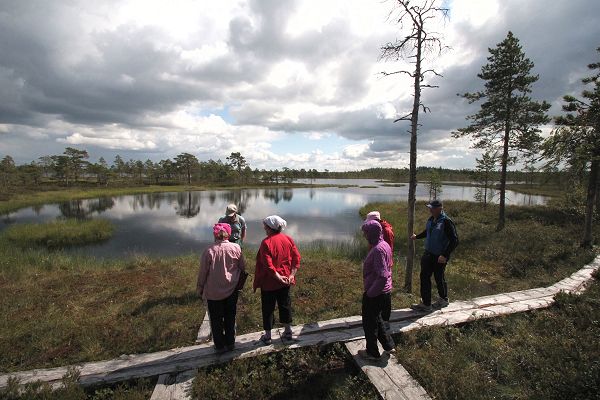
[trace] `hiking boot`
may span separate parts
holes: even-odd
[[[390,355],[395,355],[397,353],[396,348],[391,348],[393,349],[385,350],[384,351],[384,352]]]
[[[229,344],[231,345],[227,345],[226,348],[227,351],[233,351],[235,348],[235,344]]]
[[[450,300],[439,297],[432,305],[433,308],[439,309],[447,307],[449,305],[449,301]]]
[[[412,310],[422,312],[432,312],[433,310],[432,306],[430,305],[426,305],[422,303],[418,303],[420,304],[412,304],[410,307]]]
[[[263,334],[259,339],[259,341],[263,343],[265,345],[271,345],[272,341],[271,337],[267,337],[267,336]]]
[[[376,356],[372,355],[365,350],[358,350],[358,355],[365,360],[377,361],[380,360],[381,356]]]
[[[289,341],[293,340],[292,333],[291,331],[287,331],[283,333],[281,337],[283,339],[281,340],[285,340]]]
[[[219,347],[213,346],[214,349],[217,354],[221,354],[227,351],[225,347]]]

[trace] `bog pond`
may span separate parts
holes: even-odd
[[[154,256],[172,256],[191,252],[198,253],[212,241],[212,226],[224,213],[227,204],[236,203],[248,226],[246,245],[257,246],[264,237],[261,220],[270,214],[278,214],[288,221],[286,232],[299,243],[324,242],[341,242],[353,239],[362,221],[357,211],[367,203],[406,200],[408,186],[395,187],[370,179],[335,180],[331,179],[318,179],[314,184],[357,185],[352,187],[319,187],[216,190],[129,195],[80,200],[25,208],[1,217],[0,232],[12,224],[50,221],[59,218],[103,218],[111,221],[116,228],[113,237],[104,243],[86,246],[71,251],[79,252],[98,257],[124,257],[140,254]],[[444,185],[441,199],[473,201],[476,187]],[[507,204],[526,205],[544,205],[548,199],[544,196],[528,195],[507,190]],[[430,198],[426,185],[419,185],[417,189],[417,202],[423,204]]]

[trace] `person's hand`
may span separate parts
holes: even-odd
[[[442,264],[446,264],[447,262],[447,258],[445,256],[441,255],[438,258],[438,263]]]
[[[288,277],[283,276],[277,273],[276,276],[279,281],[283,284],[285,285],[289,285],[289,281]]]
[[[411,240],[416,240],[416,234],[413,233],[410,237]]]

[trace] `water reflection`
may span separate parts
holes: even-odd
[[[178,194],[176,213],[178,215],[186,218],[190,218],[194,217],[199,214],[200,210],[200,203],[199,198],[196,194],[192,195],[192,192],[183,192]]]
[[[100,214],[108,210],[114,206],[114,200],[110,197],[102,197],[97,199],[79,200],[74,200],[60,203],[58,207],[63,217],[67,218],[86,219],[90,218],[94,214]],[[32,209],[38,216],[42,214],[43,207],[32,207]]]
[[[288,202],[292,200],[293,196],[293,189],[289,188],[279,189],[281,188],[271,188],[263,190],[263,196],[271,200],[276,204],[283,200]]]
[[[50,204],[20,210],[5,216],[0,223],[0,231],[12,223],[41,222],[65,217],[76,218],[92,218],[100,216],[113,222],[116,228],[112,239],[100,245],[81,247],[78,251],[101,257],[122,257],[137,253],[162,256],[174,255],[192,252],[199,253],[212,241],[212,226],[223,214],[228,203],[236,203],[248,226],[246,245],[257,246],[264,236],[261,220],[269,214],[279,214],[288,221],[287,232],[299,243],[341,241],[352,240],[361,222],[357,209],[370,202],[385,202],[406,199],[407,187],[384,187],[372,180],[353,180],[342,183],[359,185],[351,188],[284,188],[223,190],[195,192],[163,193],[144,194],[72,201],[59,204]],[[443,200],[472,200],[475,192],[474,187],[443,186]],[[544,204],[546,199],[541,196],[529,196],[508,191],[507,204]],[[427,200],[428,192],[426,187],[418,186],[417,197],[422,204]],[[365,188],[360,186],[378,186],[373,188]],[[314,183],[324,183],[318,180]]]

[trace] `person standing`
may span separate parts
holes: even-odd
[[[261,243],[256,259],[256,266],[253,287],[255,292],[259,287],[261,291],[261,305],[264,333],[259,340],[266,345],[271,344],[271,333],[274,323],[274,312],[276,304],[279,310],[279,321],[285,326],[282,338],[286,340],[292,340],[291,324],[292,320],[292,307],[290,293],[290,287],[296,283],[295,276],[300,264],[301,256],[292,238],[282,233],[287,224],[285,220],[276,215],[266,217],[263,221],[263,226],[267,236]]]
[[[383,232],[383,238],[390,247],[393,255],[394,245],[394,234],[392,225],[387,221],[382,219],[379,211],[373,211],[368,213],[366,217],[365,222],[372,220],[379,222],[382,228]],[[393,257],[392,259],[392,267],[393,265]]]
[[[235,347],[235,322],[238,294],[236,288],[242,272],[246,270],[246,263],[239,245],[227,241],[231,234],[231,227],[226,223],[216,223],[213,228],[213,233],[215,240],[202,254],[197,283],[197,293],[207,304],[214,346],[217,352],[232,351]]]
[[[365,222],[372,220],[378,221],[382,228],[384,241],[389,245],[391,250],[392,256],[390,259],[390,271],[392,270],[394,261],[393,259],[394,241],[394,234],[392,225],[387,221],[382,219],[379,211],[370,211],[366,217]],[[382,315],[383,320],[388,324],[391,316],[391,303],[389,309],[383,310]],[[369,245],[369,249],[371,249],[373,245]]]
[[[391,307],[392,275],[390,264],[392,256],[391,248],[383,238],[383,229],[379,222],[372,220],[364,222],[361,228],[366,239],[372,247],[363,263],[363,279],[364,291],[362,299],[362,324],[366,341],[366,349],[357,351],[362,358],[375,360],[381,357],[377,344],[378,339],[386,352],[393,352],[395,345],[389,331],[389,323],[385,322],[382,315],[386,313],[390,315]]]
[[[226,209],[225,216],[221,217],[218,221],[220,223],[226,223],[230,225],[231,229],[231,234],[229,240],[232,243],[238,243],[241,247],[245,239],[247,230],[246,225],[245,219],[240,215],[239,215],[237,206],[234,204],[229,204]]]
[[[427,204],[431,215],[426,224],[425,230],[418,235],[412,234],[411,239],[413,240],[425,238],[425,250],[421,260],[420,283],[420,293],[422,302],[411,306],[413,310],[429,312],[436,308],[446,307],[449,303],[447,283],[445,277],[445,270],[451,254],[458,245],[458,237],[454,223],[444,212],[442,202],[438,200],[434,200]],[[434,275],[439,297],[432,307],[431,300],[431,276]]]

